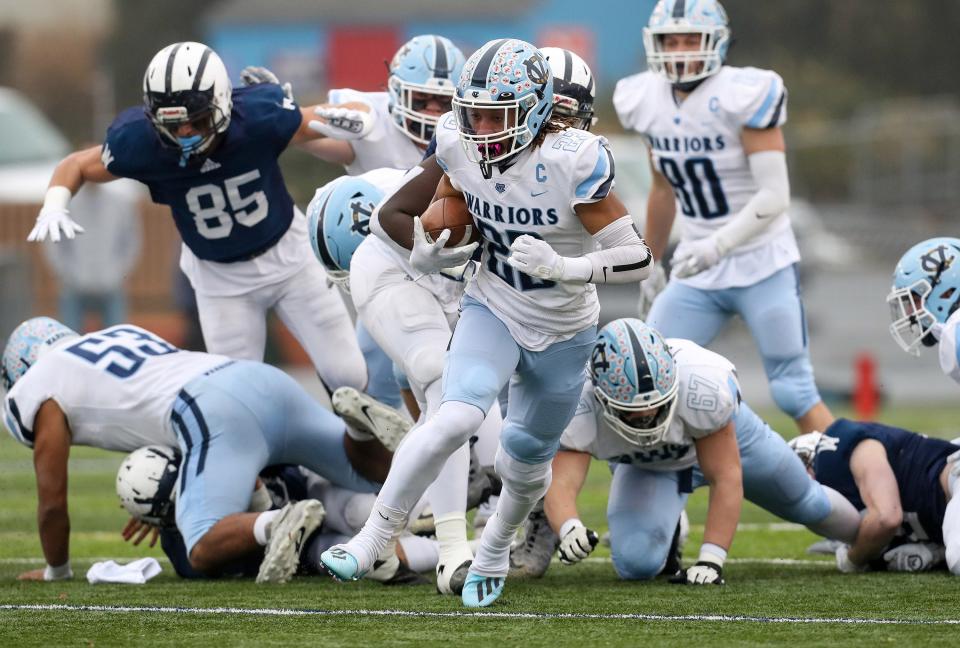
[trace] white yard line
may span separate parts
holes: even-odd
[[[904,618],[812,617],[772,617],[741,615],[669,615],[634,613],[609,614],[587,613],[481,612],[460,611],[438,612],[398,610],[359,609],[345,610],[219,607],[212,608],[192,607],[83,605],[38,604],[2,604],[0,611],[92,612],[229,615],[300,617],[344,617],[361,616],[408,618],[502,619],[589,620],[622,620],[755,623],[872,625],[960,625],[960,619],[927,620]]]

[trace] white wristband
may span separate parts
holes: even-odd
[[[67,579],[74,577],[69,559],[64,564],[56,567],[47,564],[44,571],[44,581],[53,581]]]
[[[72,192],[65,186],[59,185],[55,185],[48,188],[44,199],[43,208],[49,208],[61,210],[66,210],[72,197]]]
[[[701,546],[698,561],[710,562],[722,567],[727,557],[727,550],[713,543],[704,542]]]
[[[562,524],[560,528],[559,535],[562,538],[571,530],[579,526],[584,526],[580,519],[576,518],[570,518]]]

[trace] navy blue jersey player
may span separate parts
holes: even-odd
[[[313,107],[300,108],[281,86],[268,83],[233,89],[225,67],[217,54],[201,43],[187,42],[171,44],[155,55],[144,75],[144,106],[124,110],[108,129],[105,144],[69,154],[56,168],[30,240],[70,238],[83,229],[69,217],[68,202],[84,182],[107,182],[122,176],[146,183],[155,202],[169,206],[184,243],[179,264],[195,288],[205,342],[208,351],[245,359],[262,360],[265,341],[265,312],[273,307],[310,356],[322,380],[331,388],[346,385],[361,389],[366,381],[366,371],[347,312],[338,293],[327,286],[323,271],[309,251],[306,222],[287,191],[276,159],[289,144],[304,142],[321,136],[306,126],[313,117]]]
[[[789,443],[805,462],[817,481],[840,492],[864,515],[854,544],[837,548],[837,563],[842,572],[865,570],[871,561],[882,558],[891,570],[918,571],[932,568],[945,557],[950,571],[960,576],[960,498],[954,497],[958,490],[957,446],[949,442],[881,424],[838,419],[824,433],[814,432],[797,437]]]

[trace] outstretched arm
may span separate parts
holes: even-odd
[[[866,512],[861,521],[855,542],[846,551],[846,561],[842,560],[843,556],[838,555],[838,567],[843,571],[858,571],[871,560],[880,556],[885,548],[896,534],[903,520],[903,515],[896,477],[889,463],[885,448],[879,441],[868,439],[857,444],[850,457],[850,468],[862,500],[866,506]]]
[[[46,569],[30,571],[20,575],[20,580],[58,580],[73,577],[69,561],[69,537],[70,525],[67,507],[67,468],[70,446],[70,432],[65,416],[57,403],[52,399],[45,401],[36,414],[34,428],[34,463],[37,481],[38,497],[38,525],[42,549],[47,563]]]

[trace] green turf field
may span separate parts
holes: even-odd
[[[374,583],[339,584],[319,578],[302,578],[283,586],[266,587],[243,581],[185,582],[176,578],[165,561],[163,574],[144,586],[88,585],[82,576],[94,559],[127,559],[161,552],[125,546],[118,533],[126,519],[114,495],[114,478],[123,455],[76,448],[70,466],[71,553],[77,578],[69,583],[18,583],[16,574],[43,565],[36,528],[34,483],[30,453],[3,434],[0,444],[0,487],[5,504],[0,511],[0,645],[239,645],[490,645],[495,641],[517,646],[690,645],[794,643],[798,645],[947,645],[960,616],[957,606],[960,581],[943,573],[920,575],[878,574],[840,575],[830,561],[803,553],[815,536],[793,525],[773,525],[775,518],[747,504],[725,574],[727,587],[696,589],[656,583],[619,582],[601,546],[589,563],[569,568],[556,563],[543,580],[509,580],[503,597],[489,611],[465,616],[457,599],[440,597],[428,586],[393,590]],[[960,435],[955,408],[915,409],[886,412],[881,420],[947,438]],[[607,467],[596,462],[580,503],[583,520],[598,531],[605,530]],[[705,514],[706,490],[694,495],[688,508],[693,528],[686,554],[696,553]],[[780,416],[769,419],[782,432],[794,433]]]

